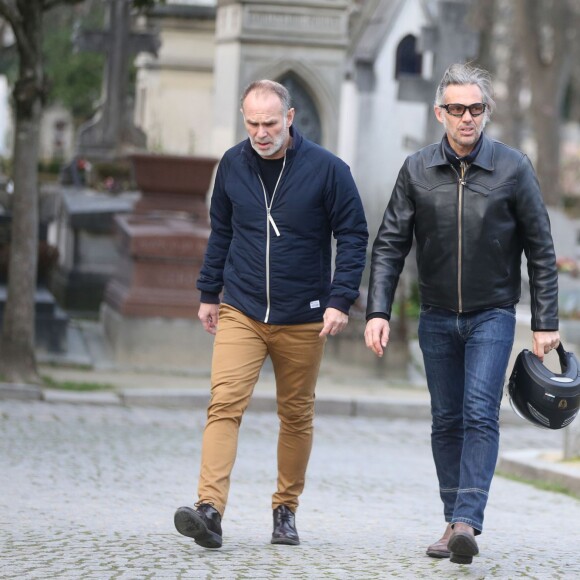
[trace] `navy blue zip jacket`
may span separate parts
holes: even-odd
[[[303,137],[291,126],[292,146],[287,149],[281,176],[270,201],[261,180],[258,167],[249,138],[227,151],[219,163],[210,208],[211,232],[204,261],[197,284],[202,302],[217,303],[223,288],[223,301],[256,320],[272,324],[295,324],[321,321],[326,307],[332,307],[347,313],[359,294],[358,290],[365,263],[368,232],[361,200],[348,166],[330,152]],[[334,274],[332,272],[332,234],[337,240]]]

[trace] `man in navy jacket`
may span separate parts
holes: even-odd
[[[227,151],[218,166],[211,204],[211,235],[197,286],[201,293],[199,317],[206,331],[215,335],[210,400],[203,438],[200,476],[196,508],[180,507],[174,516],[177,530],[205,548],[219,548],[222,544],[221,520],[226,506],[232,469],[235,461],[239,427],[266,357],[270,356],[274,368],[280,426],[278,441],[278,482],[272,501],[274,527],[271,543],[299,545],[295,516],[312,445],[315,386],[327,336],[341,333],[348,321],[349,310],[356,299],[365,261],[368,233],[361,201],[348,166],[331,153],[302,137],[292,125],[294,114],[287,89],[277,82],[263,80],[250,83],[241,97],[241,110],[249,138]],[[334,273],[332,269],[332,237],[336,238]]]

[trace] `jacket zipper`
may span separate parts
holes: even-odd
[[[463,212],[463,207],[464,187],[466,183],[465,179],[469,165],[464,161],[460,161],[461,174],[452,166],[458,178],[458,275],[457,279],[458,301],[458,312],[462,313],[463,309],[462,292],[462,248]]]
[[[267,216],[266,227],[267,231],[266,252],[266,291],[267,305],[266,314],[264,319],[264,323],[268,322],[270,310],[270,224],[274,230],[277,237],[281,236],[279,230],[271,214],[271,210],[275,195],[285,167],[286,159],[286,154],[285,152],[282,168],[276,183],[269,204],[267,193],[262,179],[258,172],[258,177],[262,186],[266,209]]]

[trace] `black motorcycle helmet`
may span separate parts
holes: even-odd
[[[562,374],[555,374],[542,364],[538,357],[525,348],[517,357],[508,384],[508,390],[511,404],[516,414],[537,426],[552,429],[560,429],[570,424],[578,413],[580,406],[580,365],[575,355],[570,352],[566,352],[561,342],[556,350],[559,357]]]

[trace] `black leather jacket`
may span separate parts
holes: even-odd
[[[379,316],[390,318],[394,294],[405,259],[411,248],[414,234],[417,242],[416,250],[421,303],[459,313],[512,305],[519,301],[521,292],[521,251],[527,256],[531,295],[532,330],[558,330],[558,285],[555,255],[548,216],[534,171],[528,158],[522,153],[484,135],[481,149],[472,163],[457,170],[444,155],[443,142],[431,145],[408,157],[400,171],[381,226],[373,245],[370,282],[367,306],[367,319]]]

